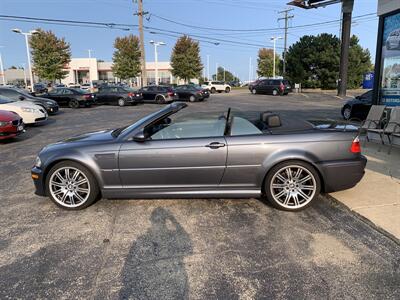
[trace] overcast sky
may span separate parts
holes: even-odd
[[[249,77],[249,60],[251,56],[254,66],[259,46],[272,47],[270,36],[283,36],[283,21],[276,20],[281,16],[278,12],[285,9],[288,1],[274,0],[196,0],[144,0],[144,8],[149,14],[144,26],[153,27],[145,32],[146,50],[146,61],[154,61],[154,48],[149,44],[150,40],[162,41],[168,44],[159,48],[159,61],[168,61],[177,35],[187,33],[200,40],[202,61],[206,67],[206,56],[210,55],[210,74],[214,73],[216,63],[238,74],[243,81]],[[25,43],[22,36],[11,32],[11,28],[20,28],[24,31],[36,28],[51,29],[57,36],[64,37],[71,45],[73,58],[88,57],[88,49],[92,49],[92,57],[105,60],[111,60],[113,51],[113,42],[116,37],[131,33],[138,34],[137,27],[129,27],[130,31],[105,27],[97,28],[21,22],[0,19],[0,50],[6,68],[12,65],[20,66],[26,62]],[[30,17],[114,23],[137,25],[137,17],[132,15],[137,9],[137,4],[129,0],[0,0],[0,14]],[[374,15],[360,18],[353,23],[352,33],[359,36],[361,45],[369,49],[374,60],[376,43],[378,20],[376,16],[377,0],[355,0],[353,17],[374,13]],[[289,21],[290,26],[296,26],[340,20],[340,5],[335,4],[325,8],[306,10],[296,8],[290,12],[295,17]],[[288,41],[289,45],[297,41],[302,35],[326,32],[339,35],[340,21],[325,24],[289,29]],[[278,40],[277,51],[282,52],[283,40]],[[247,32],[231,30],[253,30],[266,29],[261,32]]]

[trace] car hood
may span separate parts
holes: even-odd
[[[15,107],[20,108],[24,107],[28,108],[41,109],[42,107],[37,105],[34,103],[30,101],[15,101],[17,102],[13,102],[2,104],[0,104],[0,109],[2,109],[2,107],[7,107],[5,106],[11,107]]]
[[[57,105],[57,102],[51,99],[40,97],[31,97],[26,99],[29,101],[33,101],[42,103],[46,103],[46,104],[51,102],[52,105]]]

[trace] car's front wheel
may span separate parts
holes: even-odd
[[[157,104],[161,104],[165,103],[165,100],[163,96],[160,95],[155,98],[157,99],[155,99]]]
[[[273,90],[272,94],[275,96],[277,96],[279,94],[277,90]]]
[[[75,162],[69,161],[64,161],[57,164],[51,168],[46,178],[46,190],[51,200],[57,205],[65,209],[72,210],[77,210],[85,208],[91,205],[96,200],[99,193],[98,185],[96,180],[89,170],[85,167]]]
[[[225,93],[229,93],[230,92],[230,88],[228,87],[225,88]]]
[[[321,182],[318,173],[310,164],[300,161],[289,161],[278,164],[270,170],[265,180],[265,193],[268,199],[273,206],[279,209],[289,211],[296,211],[304,209],[312,203],[319,195],[321,187]]]
[[[212,87],[210,91],[211,91],[212,94],[216,93],[216,88],[214,87]]]
[[[253,88],[251,91],[251,92],[253,95],[257,94],[257,90]]]
[[[343,109],[343,117],[346,121],[347,120],[351,119],[352,112],[351,107],[347,106]]]
[[[191,102],[195,102],[196,100],[195,96],[191,95],[189,98],[190,103]]]

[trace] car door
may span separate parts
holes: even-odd
[[[107,97],[109,93],[109,88],[105,87],[106,88],[101,88],[96,95],[96,103],[101,104],[106,104],[107,102]]]
[[[143,129],[149,137],[144,141],[140,142],[134,141],[127,141],[122,144],[119,155],[119,166],[121,182],[124,188],[137,189],[151,189],[156,193],[162,189],[171,190],[178,189],[184,193],[184,189],[190,190],[211,189],[217,188],[223,176],[227,155],[226,141],[223,135],[225,126],[225,119],[216,118],[210,122],[204,119],[194,121],[190,118],[183,121],[170,122],[165,119]]]
[[[363,118],[363,120],[367,116],[372,105],[372,102],[373,90],[369,91],[360,96],[359,100],[362,102],[358,105],[359,117]]]
[[[64,105],[66,104],[64,100],[63,102],[61,95],[62,89],[58,88],[56,88],[47,93],[48,94],[44,96],[55,101],[60,105]]]
[[[153,88],[151,87],[144,87],[140,90],[143,96],[143,100],[146,101],[154,100],[150,97],[152,97],[152,91],[150,91],[150,88]]]

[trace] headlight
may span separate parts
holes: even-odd
[[[12,122],[0,122],[0,127],[4,127],[10,124]]]
[[[52,105],[53,105],[53,102],[49,101],[46,101],[47,104]]]
[[[31,112],[32,113],[38,111],[37,109],[27,107],[23,107],[21,108],[23,112]]]
[[[38,168],[42,167],[41,166],[41,161],[38,155],[35,160],[34,166]]]

